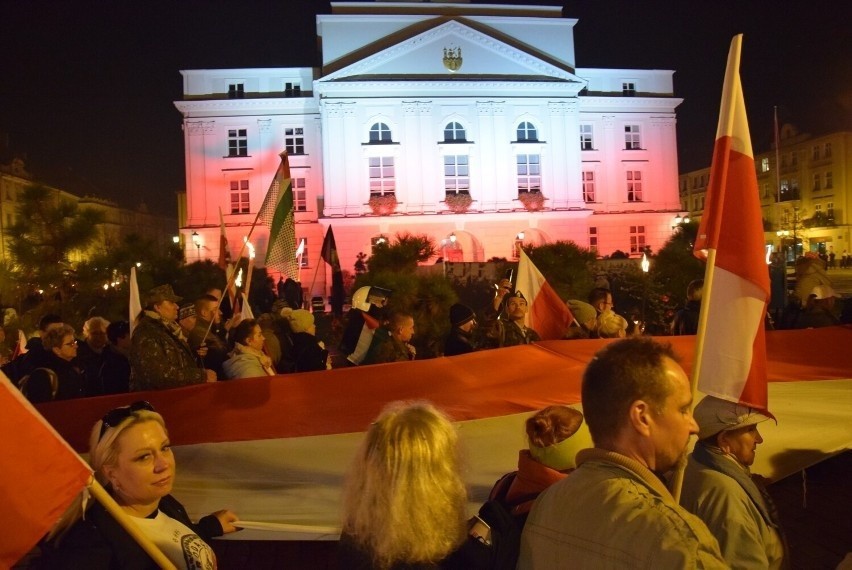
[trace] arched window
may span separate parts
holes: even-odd
[[[391,131],[385,123],[376,123],[370,128],[369,137],[369,143],[388,143],[392,142],[392,138]]]
[[[535,127],[529,122],[522,122],[518,125],[517,132],[517,141],[538,141],[537,131]]]
[[[466,141],[466,132],[462,125],[457,122],[450,122],[445,126],[444,133],[444,142],[462,141]]]

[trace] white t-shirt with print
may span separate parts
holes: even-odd
[[[215,570],[217,567],[215,554],[211,547],[190,528],[159,510],[154,518],[144,518],[130,517],[141,528],[143,532],[165,555],[177,568],[189,570]]]

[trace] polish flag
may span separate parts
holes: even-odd
[[[52,527],[90,480],[93,472],[32,406],[4,374],[0,373],[0,430],[4,435],[2,481],[3,499],[0,503],[0,520],[4,521],[3,538],[0,542],[0,568],[9,568],[20,560]]]
[[[764,321],[770,290],[768,271],[765,259],[763,226],[755,166],[739,72],[742,34],[733,37],[730,49],[724,83],[718,127],[704,213],[702,217],[694,250],[696,256],[708,259],[696,347],[696,362],[693,373],[699,390],[707,394],[767,411],[767,372]]]
[[[132,335],[135,325],[136,319],[142,311],[141,300],[138,285],[136,270],[136,266],[131,266],[130,273],[129,290],[129,320],[130,334]]]
[[[527,300],[529,309],[526,319],[526,325],[536,331],[543,340],[557,340],[562,339],[567,329],[575,319],[567,306],[548,283],[542,274],[531,261],[524,251],[520,248],[520,258],[516,286],[516,290],[521,292]]]

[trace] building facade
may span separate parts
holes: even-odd
[[[801,133],[792,125],[784,125],[780,131],[778,152],[773,148],[755,155],[755,165],[762,207],[766,244],[773,249],[787,251],[788,260],[793,261],[795,242],[797,255],[810,251],[840,255],[852,250],[852,221],[849,216],[852,206],[852,132],[839,132],[818,136]],[[679,175],[679,189],[682,209],[695,219],[700,219],[703,212],[710,171],[710,167]]]
[[[403,231],[432,236],[439,248],[439,257],[454,261],[485,261],[494,257],[515,258],[518,244],[541,244],[568,239],[606,256],[618,250],[639,257],[646,246],[657,250],[670,235],[681,206],[678,194],[675,108],[681,101],[673,96],[672,71],[577,68],[575,60],[572,19],[562,18],[559,7],[502,6],[465,4],[361,2],[332,4],[332,14],[317,16],[317,33],[322,52],[322,68],[184,70],[184,99],[174,104],[183,115],[187,187],[187,223],[181,228],[191,260],[193,232],[200,256],[217,259],[221,210],[232,255],[236,254],[256,217],[284,150],[288,152],[293,182],[297,241],[305,239],[302,282],[315,294],[324,294],[326,271],[320,264],[320,248],[326,228],[333,227],[343,269],[351,271],[359,251],[369,253],[373,244]],[[257,226],[251,238],[262,260],[269,230]]]

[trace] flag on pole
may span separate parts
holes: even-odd
[[[0,373],[0,429],[4,435],[2,481],[3,499],[0,503],[0,520],[4,521],[3,539],[0,543],[0,568],[9,568],[20,560],[53,526],[87,484],[93,472],[25,398],[4,374]]]
[[[248,301],[247,293],[243,292],[241,294],[241,307],[240,312],[242,320],[251,319],[255,318],[252,310]]]
[[[527,300],[529,308],[526,320],[528,326],[537,332],[542,340],[561,340],[574,318],[570,310],[531,261],[524,251],[520,249],[520,258],[516,286],[516,290],[521,292]]]
[[[340,265],[339,256],[336,246],[334,235],[331,226],[329,226],[322,245],[321,258],[331,267],[332,275],[330,302],[332,308],[332,312],[337,315],[342,315],[342,310],[345,294],[344,290],[342,270]]]
[[[226,234],[226,230],[221,207],[219,207],[220,229],[220,238],[218,262],[219,267],[226,271],[228,265],[231,261],[231,258]]]
[[[135,326],[135,322],[142,309],[135,266],[131,266],[130,275],[130,281],[129,286],[130,290],[129,295],[129,314],[130,334],[132,335]]]
[[[768,271],[765,259],[763,225],[755,167],[739,70],[742,35],[733,37],[729,53],[723,89],[719,121],[707,192],[707,204],[702,217],[694,250],[696,256],[708,259],[701,318],[696,344],[697,359],[694,369],[698,376],[698,389],[707,394],[767,411],[768,399],[764,321],[770,289]]]
[[[28,353],[27,344],[27,339],[25,334],[22,329],[18,329],[18,339],[11,357],[10,360],[13,360],[20,355]]]
[[[268,270],[277,271],[294,280],[298,280],[298,270],[295,252],[296,248],[293,193],[287,151],[281,153],[281,162],[275,175],[257,217],[270,228],[270,233],[265,262]]]

